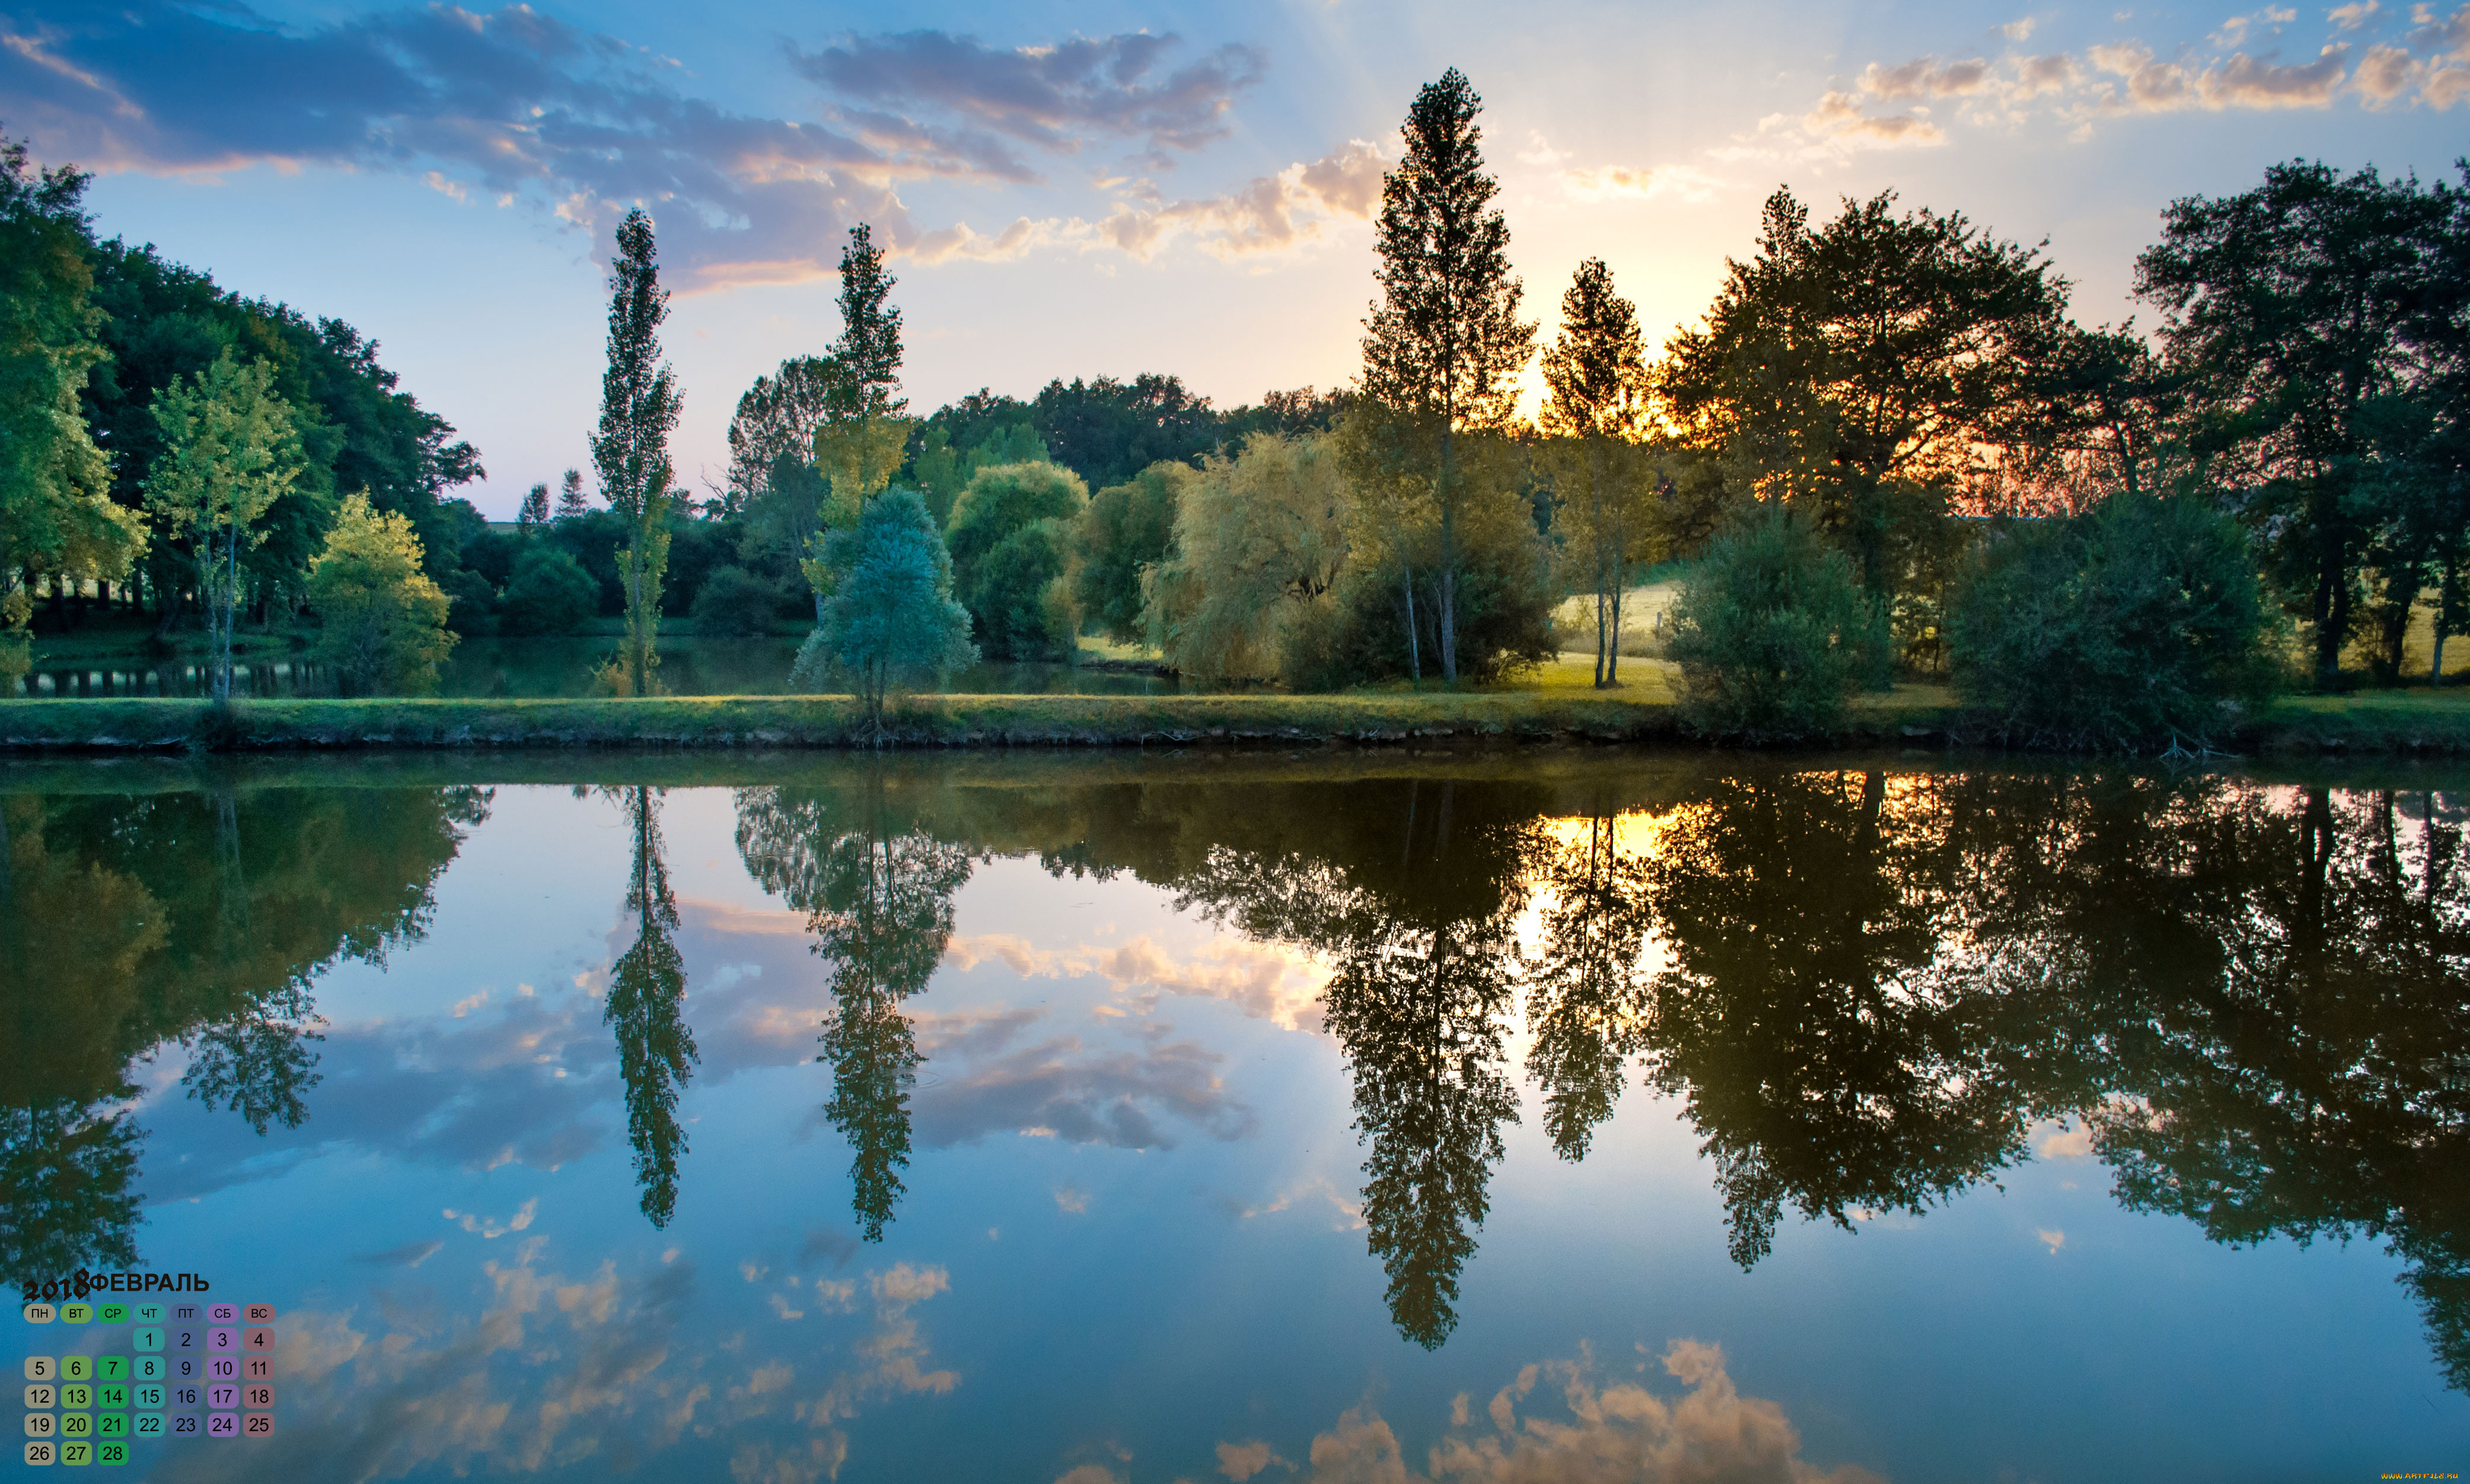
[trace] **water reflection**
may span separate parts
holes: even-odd
[[[659,823],[660,790],[637,787],[615,791],[629,824],[632,851],[624,909],[635,928],[635,942],[613,963],[603,1019],[615,1032],[641,1210],[656,1228],[666,1226],[674,1214],[678,1190],[678,1159],[687,1147],[676,1110],[680,1092],[691,1077],[698,1051],[683,1014],[687,977],[675,939],[680,918],[664,857]]]
[[[852,1209],[865,1241],[879,1241],[904,1190],[899,1173],[909,1163],[912,1125],[910,1101],[921,1058],[903,1001],[925,987],[954,932],[953,896],[972,872],[969,852],[912,827],[896,828],[880,771],[873,772],[855,795],[773,788],[742,790],[737,795],[737,846],[753,879],[806,917],[812,952],[828,963],[832,1008],[823,1023],[821,1057],[832,1067],[833,1090],[824,1113],[851,1148]]]
[[[209,1108],[228,1108],[259,1133],[305,1121],[316,1066],[314,978],[343,959],[375,962],[425,931],[434,883],[468,829],[487,818],[487,791],[462,787],[397,791],[245,790],[219,786],[128,794],[15,792],[0,796],[0,1006],[11,1053],[0,1064],[0,1272],[15,1278],[138,1260],[136,1175],[145,1136],[128,1110],[134,1063],[171,1042],[188,1045],[188,1094]]]

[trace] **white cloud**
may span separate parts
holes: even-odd
[[[1609,165],[1563,170],[1558,176],[1566,193],[1574,199],[1590,202],[1616,199],[1650,200],[1668,197],[1694,202],[1710,200],[1726,182],[1711,173],[1687,165],[1642,167]]]
[[[2010,41],[2019,42],[2029,38],[2037,24],[2036,19],[2028,16],[2004,24],[1998,28],[1999,34]]]
[[[1218,1472],[1237,1484],[1241,1484],[1272,1466],[1293,1467],[1265,1442],[1255,1440],[1240,1444],[1222,1441],[1216,1445]]]

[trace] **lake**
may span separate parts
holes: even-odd
[[[262,1442],[138,1443],[127,1476],[161,1479],[892,1480],[2299,1480],[2462,1468],[2470,1444],[2470,768],[2408,765],[2176,775],[2128,767],[1538,750],[1526,752],[762,757],[450,756],[0,764],[0,994],[8,1001],[6,1260],[19,1281],[84,1268],[205,1275],[215,1298],[276,1306],[276,1433]],[[106,1332],[59,1329],[56,1350],[98,1349]]]

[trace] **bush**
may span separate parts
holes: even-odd
[[[570,635],[580,631],[597,611],[598,587],[576,560],[558,546],[537,543],[519,559],[499,605],[500,632],[514,636]]]
[[[308,596],[322,624],[315,656],[334,664],[352,685],[362,690],[425,691],[435,684],[437,668],[456,640],[444,627],[451,601],[421,569],[423,549],[407,517],[374,511],[364,493],[349,496],[309,576]]]
[[[1405,633],[1405,600],[1395,568],[1349,568],[1330,593],[1297,609],[1278,638],[1277,676],[1288,688],[1300,692],[1339,690],[1351,685],[1410,678],[1410,666]],[[1461,684],[1476,686],[1497,684],[1516,668],[1548,661],[1557,653],[1550,623],[1555,602],[1543,563],[1528,548],[1495,545],[1469,552],[1457,583],[1458,641]],[[1425,680],[1438,679],[1437,596],[1427,575],[1418,573],[1415,607]]]
[[[1829,547],[1807,521],[1781,504],[1761,504],[1737,516],[1718,537],[1669,612],[1666,654],[1682,667],[1682,712],[1691,727],[1708,734],[1759,741],[1801,737],[1835,730],[1851,696],[1861,687],[1888,641],[1884,614],[1863,592],[1848,559]]]
[[[461,636],[488,635],[497,595],[484,574],[466,567],[454,569],[437,581],[437,586],[450,601],[448,626]]]
[[[783,602],[778,587],[734,565],[712,568],[704,578],[690,609],[696,634],[708,637],[739,638],[762,636],[771,633]]]
[[[1063,531],[1089,504],[1084,483],[1076,475],[1047,462],[1026,462],[989,467],[973,475],[956,502],[947,534],[954,590],[975,620],[980,642],[989,659],[1015,660],[1071,656],[1076,646],[1077,629],[1067,599],[1049,593],[1064,570]]]
[[[2179,735],[2204,740],[2221,730],[2241,703],[2261,700],[2272,687],[2272,667],[2264,643],[2267,616],[2247,543],[2236,523],[2195,499],[2115,496],[2079,518],[2005,524],[1995,529],[1951,604],[1952,680],[1961,697],[2003,735],[2027,744],[2131,748]]]

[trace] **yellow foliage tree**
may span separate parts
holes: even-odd
[[[309,579],[309,600],[324,623],[315,654],[335,665],[357,690],[425,691],[435,684],[438,667],[457,639],[444,628],[450,600],[422,570],[423,546],[406,516],[376,511],[364,493],[349,496]]]

